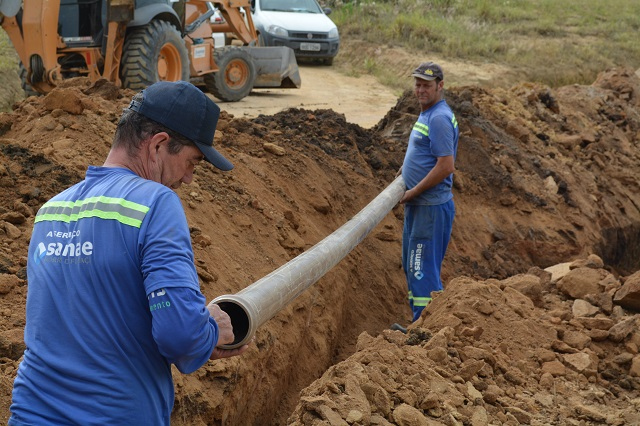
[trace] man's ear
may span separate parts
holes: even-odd
[[[163,149],[167,149],[170,139],[169,135],[165,132],[160,132],[150,136],[146,142],[145,150],[146,149],[150,159],[157,161],[158,156],[159,152]]]

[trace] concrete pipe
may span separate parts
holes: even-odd
[[[386,216],[402,197],[405,191],[405,183],[399,175],[389,186],[349,221],[317,244],[271,273],[234,295],[223,295],[216,298],[211,302],[216,304],[231,317],[235,338],[234,342],[223,347],[227,349],[237,348],[249,342],[259,327],[292,301],[333,267],[367,236],[370,231]]]

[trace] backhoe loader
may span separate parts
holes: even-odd
[[[84,76],[93,81],[105,79],[121,87],[139,90],[157,81],[198,80],[203,82],[209,92],[222,101],[236,102],[248,95],[254,87],[298,88],[301,84],[299,72],[293,51],[287,47],[268,47],[256,46],[258,38],[251,16],[249,0],[0,0],[0,14],[1,26],[7,33],[20,59],[19,70],[23,86],[27,95],[48,93],[64,79]],[[215,31],[230,34],[238,41],[233,45],[216,48],[212,36]],[[210,19],[217,9],[224,19],[224,24],[212,23]]]

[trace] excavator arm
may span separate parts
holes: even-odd
[[[211,2],[216,5],[226,22],[225,24],[217,24],[215,28],[216,32],[225,32],[232,33],[245,45],[253,45],[257,44],[258,36],[252,18],[250,11],[250,4],[249,0],[216,0]]]
[[[39,0],[33,0],[29,8],[23,9],[19,21],[17,17],[20,8],[13,17],[4,16],[2,26],[8,34],[22,63],[28,71],[28,78],[35,89],[42,92],[48,92],[54,87],[51,83],[55,78],[57,67],[57,57],[56,52],[59,41],[57,34],[57,25],[59,13],[60,0],[43,1]],[[3,8],[7,0],[3,0]]]
[[[76,74],[85,75],[94,80],[105,78],[120,86],[120,81],[118,72],[127,25],[134,17],[134,0],[110,0],[107,9],[106,40],[105,56],[100,45],[75,47],[66,43],[59,32],[59,21],[61,6],[61,0],[30,0],[28,4],[18,8],[13,16],[3,16],[2,26],[9,36],[26,71],[25,83],[38,92],[47,93],[66,77],[59,59],[69,55],[76,55],[84,58],[83,66],[73,68]],[[8,3],[14,3],[16,0],[1,0],[0,9]]]

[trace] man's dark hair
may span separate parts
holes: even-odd
[[[171,154],[176,154],[180,152],[184,146],[196,146],[195,143],[178,133],[155,121],[148,118],[137,112],[127,108],[123,112],[117,126],[112,146],[114,148],[124,145],[129,155],[136,155],[140,147],[142,141],[160,132],[166,132],[170,137],[168,149]],[[142,94],[136,94],[133,99],[135,100],[142,101]]]

